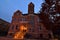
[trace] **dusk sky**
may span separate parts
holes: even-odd
[[[35,6],[35,13],[39,12],[39,11],[41,7],[42,2],[43,4],[43,0],[0,0],[0,18],[1,18],[6,21],[11,22],[12,18],[13,15],[16,10],[18,10],[22,11],[23,14],[28,12],[28,4],[31,2],[33,2]]]

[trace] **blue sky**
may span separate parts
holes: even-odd
[[[41,3],[42,5],[43,0],[0,0],[0,18],[2,18],[2,19],[7,21],[10,22],[11,22],[12,18],[13,15],[16,10],[21,10],[23,14],[26,13],[27,13],[28,9],[28,4],[31,2],[33,2],[35,6],[35,13],[39,12],[39,11],[41,7]]]

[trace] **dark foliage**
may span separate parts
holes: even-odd
[[[43,24],[45,25],[46,29],[51,30],[54,34],[57,38],[58,37],[60,36],[60,0],[46,0],[44,1],[46,2],[42,3],[42,7],[40,13],[40,15],[39,16],[42,21]],[[56,35],[57,35],[58,36],[56,36]]]

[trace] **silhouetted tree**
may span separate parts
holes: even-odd
[[[42,7],[40,11],[40,15],[39,16],[42,21],[42,22],[48,30],[52,30],[54,34],[60,35],[60,0],[44,0],[44,3],[42,3]]]

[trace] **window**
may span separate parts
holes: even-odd
[[[33,28],[34,26],[34,21],[30,21],[30,23],[29,21],[30,25],[32,25]]]
[[[23,30],[23,32],[26,32],[26,30]]]
[[[14,33],[9,33],[9,37],[13,37],[14,35]]]
[[[13,18],[13,21],[17,20],[15,19],[17,18]]]
[[[32,15],[29,17],[33,20],[34,20],[34,16]]]
[[[31,31],[34,32],[34,28],[32,26]]]
[[[30,24],[31,24],[33,28],[34,26],[34,16],[32,14],[30,17],[31,21],[30,19]]]
[[[34,28],[30,28],[29,30],[30,32],[34,32]]]
[[[26,21],[26,18],[22,18],[22,21]]]
[[[29,21],[31,22],[29,23],[33,25],[34,22],[33,21]]]
[[[31,28],[29,28],[29,31],[31,31]]]
[[[40,31],[41,30],[41,26],[38,26],[38,30]]]
[[[38,17],[37,21],[40,22],[40,19]]]
[[[16,29],[18,29],[18,25],[16,25]]]

